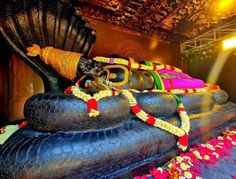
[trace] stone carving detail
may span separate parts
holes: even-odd
[[[100,20],[111,24],[116,25],[149,35],[154,36],[162,40],[175,41],[183,40],[198,35],[202,32],[232,17],[236,14],[236,6],[232,6],[226,10],[219,10],[218,3],[214,0],[195,0],[191,1],[185,0],[162,0],[158,1],[154,0],[134,0],[130,1],[126,0],[92,0],[90,1],[85,1],[82,5],[82,13],[85,18]]]

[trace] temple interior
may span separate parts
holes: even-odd
[[[181,172],[172,172],[168,164],[184,150],[191,153],[191,148],[212,140],[223,134],[235,142],[224,147],[231,151],[229,162],[223,161],[219,162],[220,169],[218,175],[224,178],[235,178],[236,145],[236,84],[234,79],[236,75],[236,0],[230,0],[114,0],[30,0],[0,0],[0,130],[0,169],[0,178],[138,178],[198,178],[202,173],[202,178],[217,178],[216,168],[212,167],[208,170],[202,167],[200,172],[191,173],[188,167]],[[1,138],[8,126],[20,125],[24,126],[6,138]],[[97,98],[99,91],[103,93]],[[53,154],[47,151],[49,147]],[[146,115],[148,119],[141,119]],[[188,142],[184,138],[187,134]],[[222,155],[216,152],[215,156]]]

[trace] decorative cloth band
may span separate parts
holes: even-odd
[[[160,76],[157,71],[150,71],[150,72],[154,79],[155,84],[157,89],[164,90],[165,90],[165,87],[161,77]],[[145,60],[145,64],[148,66],[153,66],[152,62],[146,61]]]

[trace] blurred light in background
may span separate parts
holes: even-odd
[[[228,9],[229,8],[230,8],[235,5],[234,2],[235,4],[236,0],[218,0],[217,4],[218,2],[217,11],[220,12],[227,11]]]
[[[157,57],[153,59],[152,62],[156,63],[161,64],[165,63],[163,59],[159,57]]]
[[[213,85],[216,84],[217,81],[224,66],[224,65],[226,62],[231,52],[232,51],[226,50],[228,51],[223,51],[218,54],[218,56],[215,61],[211,69],[211,71],[210,71],[207,79],[206,82]]]
[[[236,48],[236,36],[229,38],[222,41],[223,46],[223,50],[228,50],[229,49]]]
[[[158,40],[154,39],[153,39],[150,44],[150,47],[148,47],[152,50],[155,50],[157,48],[158,44]]]

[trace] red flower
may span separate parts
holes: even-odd
[[[184,133],[186,134],[178,138],[180,139],[178,140],[179,144],[183,146],[187,146],[188,144],[188,134]]]
[[[92,98],[88,100],[87,103],[88,109],[88,113],[89,113],[93,110],[99,111],[98,110],[98,103],[96,99]]]
[[[155,119],[152,115],[148,114],[148,120],[147,118],[146,123],[150,125],[154,125],[156,120]]]
[[[138,105],[132,106],[131,107],[132,112],[136,114],[140,112],[141,111],[141,107],[137,104]]]
[[[18,128],[21,128],[29,124],[27,123],[29,122],[25,121],[23,122],[20,124],[19,124]]]
[[[66,88],[66,89],[64,93],[67,94],[72,94],[72,92],[71,87],[70,87]]]
[[[156,179],[168,179],[166,178],[170,175],[166,170],[160,169],[158,169],[154,168],[154,169],[150,171],[150,174]]]

